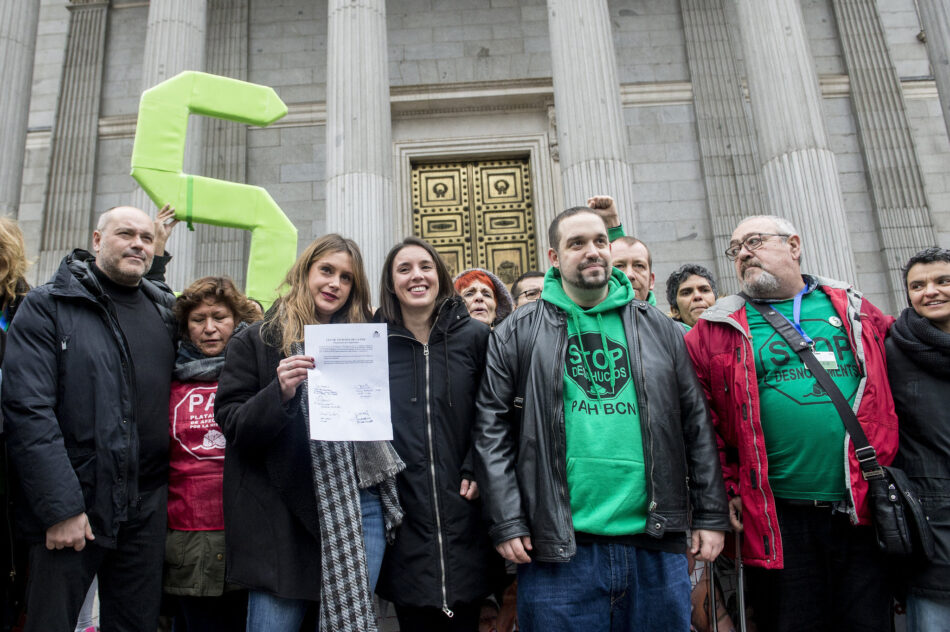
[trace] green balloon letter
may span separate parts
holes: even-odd
[[[144,92],[141,99],[132,156],[132,176],[159,207],[167,203],[176,208],[176,218],[214,225],[250,230],[252,235],[247,273],[246,293],[269,307],[281,283],[296,257],[297,230],[265,189],[261,187],[191,175],[183,172],[186,132],[190,113],[262,126],[266,126],[284,116],[288,109],[272,88],[205,73],[186,71]]]

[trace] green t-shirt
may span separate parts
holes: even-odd
[[[643,450],[637,396],[620,308],[633,299],[633,289],[620,270],[612,270],[607,299],[586,311],[574,304],[564,292],[556,269],[552,268],[546,276],[542,299],[567,311],[567,342],[563,380],[563,394],[566,440],[566,471],[573,524],[576,531],[608,536],[635,535],[645,531],[648,504]]]
[[[769,467],[768,478],[775,496],[780,498],[814,500],[841,500],[845,494],[845,428],[830,399],[792,349],[755,309],[747,307],[746,312],[753,341],[759,396],[759,405]],[[805,295],[801,303],[800,326],[814,342],[814,352],[833,352],[836,368],[825,367],[849,402],[853,403],[861,378],[846,331],[828,296],[816,289]],[[793,299],[769,304],[791,321],[793,317]]]

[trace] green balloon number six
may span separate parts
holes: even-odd
[[[144,92],[141,99],[132,156],[132,176],[159,207],[167,203],[176,208],[176,218],[192,222],[251,230],[251,241],[247,273],[246,293],[268,307],[296,256],[297,230],[267,191],[261,187],[183,173],[186,131],[190,113],[265,127],[287,114],[287,107],[272,88],[205,73],[186,71]]]

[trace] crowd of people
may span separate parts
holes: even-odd
[[[950,611],[950,249],[928,248],[909,259],[903,272],[909,306],[896,319],[881,312],[850,283],[802,271],[803,239],[794,225],[779,216],[748,216],[734,228],[728,249],[742,293],[718,298],[716,278],[700,264],[684,263],[666,281],[669,315],[656,308],[654,263],[647,243],[626,234],[611,197],[600,194],[557,215],[547,230],[549,270],[524,272],[509,288],[489,269],[465,269],[454,278],[433,245],[412,236],[393,246],[384,260],[375,305],[358,243],[331,233],[305,247],[266,313],[226,277],[199,278],[176,296],[164,282],[175,210],[165,206],[154,220],[136,207],[116,207],[100,215],[90,251],[74,249],[49,281],[30,290],[22,235],[14,221],[0,217],[0,387],[2,398],[5,600],[1,629],[53,632],[84,629],[96,593],[102,630],[152,632],[166,614],[176,632],[287,631],[357,632],[377,630],[374,593],[393,603],[401,631],[729,630],[739,618],[758,631],[891,630],[894,603],[906,609],[908,631],[946,630]],[[316,361],[304,351],[304,328],[331,323],[386,324],[393,441],[314,441],[309,436],[308,376]],[[776,313],[801,335],[853,410],[881,465],[900,464],[916,487],[936,541],[936,553],[894,561],[883,554],[871,519],[868,486],[850,436],[829,395],[773,324]],[[690,568],[697,562],[711,565],[735,539],[725,555],[741,557],[747,577],[742,612],[702,611],[720,589],[691,600]]]

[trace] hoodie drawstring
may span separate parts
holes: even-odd
[[[616,394],[616,374],[613,357],[609,350],[605,333],[604,332],[604,326],[601,314],[597,313],[598,328],[600,333],[602,348],[610,375],[611,392]]]

